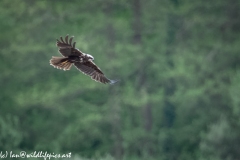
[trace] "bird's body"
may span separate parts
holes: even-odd
[[[58,39],[57,41],[57,45],[59,48],[59,52],[65,57],[54,57],[54,55],[50,61],[50,65],[51,65],[56,68],[65,70],[69,70],[73,64],[83,73],[89,76],[91,76],[92,79],[98,82],[104,83],[104,84],[108,83],[110,84],[114,84],[116,81],[106,78],[102,71],[101,72],[100,68],[95,65],[93,61],[94,59],[94,57],[88,54],[86,54],[80,51],[79,49],[75,48],[75,46],[76,42],[75,41],[72,45],[72,41],[73,37],[71,37],[68,41],[68,34],[65,38],[65,42],[61,36],[60,38],[60,42]]]

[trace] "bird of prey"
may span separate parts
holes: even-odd
[[[76,42],[72,42],[73,38],[72,36],[69,40],[68,34],[65,38],[65,41],[61,36],[59,41],[57,38],[57,42],[56,44],[58,48],[59,46],[59,52],[64,56],[62,57],[55,57],[54,55],[50,61],[50,65],[51,65],[56,68],[66,70],[70,70],[70,69],[73,63],[83,74],[90,76],[92,80],[106,84],[113,84],[118,81],[108,79],[101,70],[93,61],[94,61],[94,57],[88,54],[84,53],[75,47]]]

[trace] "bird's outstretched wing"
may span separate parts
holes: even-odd
[[[83,63],[77,62],[73,64],[83,73],[89,76],[94,80],[98,82],[100,82],[106,84],[106,83],[113,84],[117,82],[118,81],[112,80],[111,80],[106,77],[105,76],[98,66],[93,63],[95,62],[89,61]]]
[[[79,50],[75,48],[75,46],[76,42],[74,42],[72,43],[73,38],[72,36],[69,40],[68,38],[68,34],[65,38],[64,40],[61,36],[59,41],[57,38],[57,42],[56,44],[58,48],[59,46],[59,53],[60,53],[65,57],[71,56],[74,55],[81,56],[82,54],[83,53]]]

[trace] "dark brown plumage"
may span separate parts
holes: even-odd
[[[73,38],[72,36],[69,40],[68,38],[68,34],[65,38],[65,41],[61,36],[59,41],[57,38],[57,42],[56,44],[58,48],[59,46],[59,52],[65,57],[54,57],[54,55],[50,61],[50,65],[51,65],[56,68],[66,70],[70,70],[70,69],[73,63],[82,73],[83,73],[91,77],[93,80],[106,84],[106,83],[113,84],[118,81],[108,79],[103,73],[99,67],[93,62],[94,58],[94,57],[88,54],[85,54],[75,47],[76,42],[72,42]]]

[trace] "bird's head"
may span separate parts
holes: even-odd
[[[86,57],[91,60],[94,61],[94,57],[88,54],[86,54]]]

